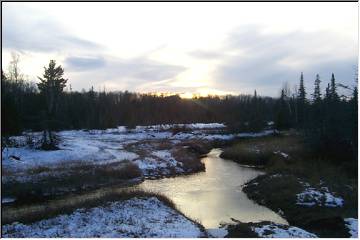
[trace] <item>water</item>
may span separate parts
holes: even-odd
[[[250,200],[242,191],[242,185],[252,179],[263,173],[261,171],[250,168],[243,167],[236,163],[231,161],[225,160],[219,157],[221,149],[213,149],[203,160],[207,171],[187,176],[182,176],[157,180],[147,180],[140,184],[137,188],[141,190],[148,190],[161,193],[174,201],[180,211],[189,217],[197,220],[206,228],[218,228],[220,223],[232,223],[231,218],[245,222],[257,222],[265,220],[285,224],[288,222],[276,213],[269,209],[259,205]]]

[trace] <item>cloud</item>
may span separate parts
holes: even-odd
[[[147,59],[148,58],[136,58],[138,59],[126,60],[120,60],[113,63],[112,65],[116,73],[138,79],[141,79],[145,81],[158,81],[167,79],[175,77],[178,74],[186,69],[185,67],[181,66],[171,65]]]
[[[208,59],[206,60],[217,59],[221,58],[225,55],[221,53],[216,51],[204,50],[197,50],[189,53],[192,56],[201,59]]]
[[[23,6],[4,5],[3,10],[3,48],[12,49],[19,51],[49,52],[78,49],[83,49],[92,50],[100,48],[100,46],[93,42],[79,38],[69,33],[57,22],[52,20],[43,13],[27,7]]]
[[[357,65],[356,46],[356,42],[345,39],[329,32],[323,32],[311,33],[296,31],[284,34],[276,33],[265,33],[261,27],[253,26],[242,29],[238,29],[230,35],[221,51],[229,53],[217,67],[214,73],[214,78],[215,86],[227,90],[231,90],[246,93],[252,93],[255,88],[263,95],[277,96],[283,82],[287,81],[292,85],[298,84],[299,80],[300,72],[304,72],[305,76],[305,85],[309,89],[309,93],[312,91],[314,79],[317,72],[323,77],[323,87],[333,71],[338,80],[346,84],[353,84],[353,66]]]
[[[172,65],[159,62],[150,59],[145,56],[143,57],[132,59],[122,59],[108,56],[94,57],[75,57],[71,56],[66,58],[65,62],[67,70],[72,75],[74,84],[73,86],[90,85],[83,81],[89,81],[91,85],[98,86],[114,86],[118,90],[129,90],[133,91],[141,89],[142,91],[144,85],[162,86],[165,87],[180,73],[186,70],[186,68],[182,66]]]
[[[69,57],[65,59],[65,66],[71,71],[85,71],[94,70],[98,68],[104,67],[106,63],[103,57]]]

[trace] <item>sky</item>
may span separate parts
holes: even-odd
[[[42,75],[44,67],[53,59],[64,67],[66,77],[73,90],[87,90],[92,86],[97,90],[126,90],[139,92],[178,93],[185,97],[195,94],[252,94],[256,88],[258,95],[277,97],[285,81],[294,90],[298,84],[301,71],[304,75],[305,85],[310,95],[316,74],[320,74],[323,90],[334,72],[337,81],[347,85],[354,85],[355,73],[358,62],[358,2],[333,3],[329,2],[258,3],[244,2],[211,3],[181,2],[166,3],[156,2],[149,3],[139,2],[76,3],[66,2],[45,3],[39,2],[25,3],[7,2],[2,4],[2,68],[6,72],[13,52],[19,54],[21,71],[30,80],[36,81],[37,77]]]

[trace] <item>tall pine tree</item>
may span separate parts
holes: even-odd
[[[64,69],[60,66],[56,66],[56,60],[50,60],[48,67],[44,67],[44,71],[43,78],[39,77],[40,83],[38,83],[38,87],[45,100],[46,105],[46,109],[45,114],[43,114],[44,122],[43,126],[44,130],[43,137],[43,142],[42,149],[55,149],[55,140],[52,131],[55,129],[56,115],[60,101],[61,94],[66,86],[67,79],[63,79]]]
[[[339,97],[337,93],[337,89],[335,81],[334,73],[332,73],[331,81],[330,86],[329,92],[330,98],[333,101],[338,101],[339,99]]]
[[[317,74],[316,77],[314,84],[314,93],[312,94],[313,98],[313,102],[316,104],[321,102],[321,96],[320,83],[321,83],[319,74]]]
[[[298,89],[297,103],[298,112],[297,110],[298,115],[298,118],[297,127],[302,128],[304,124],[306,117],[306,93],[304,85],[304,80],[303,73],[301,71],[299,90]]]

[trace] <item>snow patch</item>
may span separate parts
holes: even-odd
[[[351,238],[358,238],[358,219],[352,218],[346,218],[345,220],[344,218],[345,224],[345,225],[349,230],[349,232],[351,236]]]
[[[256,232],[259,236],[259,237],[272,238],[316,238],[317,236],[300,228],[296,227],[277,224],[271,223],[273,224],[264,225],[260,227],[252,227],[252,230]]]
[[[16,201],[16,198],[8,197],[4,197],[1,199],[1,203],[5,204],[6,203],[10,203]]]
[[[39,238],[48,237],[73,237],[80,238],[84,237],[91,238],[95,237],[99,238],[118,237],[140,237],[144,238],[151,237],[177,237],[190,238],[201,237],[204,235],[197,225],[189,220],[154,197],[150,198],[135,198],[121,202],[115,202],[103,207],[97,207],[86,210],[81,208],[68,215],[60,215],[56,217],[40,221],[27,225],[22,224],[17,222],[2,226],[3,237],[19,238],[20,237],[34,237]]]
[[[276,151],[272,153],[277,154],[283,156],[281,157],[288,158],[289,156],[289,155],[283,152],[279,151]]]
[[[318,205],[316,206],[337,207],[342,207],[344,203],[344,200],[340,197],[336,197],[331,193],[329,191],[327,187],[322,187],[320,191],[316,189],[311,187],[307,187],[304,191],[296,195],[297,196],[297,200],[296,204],[298,205],[307,206],[313,206]]]
[[[228,230],[224,228],[215,228],[213,229],[206,229],[207,232],[210,237],[217,238],[223,238],[228,234]]]

